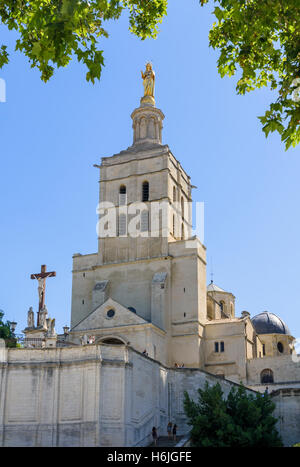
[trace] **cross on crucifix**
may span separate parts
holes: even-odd
[[[36,274],[31,274],[31,279],[35,279],[38,280],[38,284],[39,304],[39,310],[37,316],[37,325],[39,326],[40,317],[40,313],[43,308],[45,305],[45,293],[46,279],[49,277],[53,277],[57,276],[55,271],[51,272],[46,272],[46,265],[42,265],[41,268],[41,272]]]

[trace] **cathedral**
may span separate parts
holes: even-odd
[[[170,419],[178,422],[183,435],[187,430],[182,401],[184,390],[196,391],[205,381],[222,383],[225,393],[232,385],[243,383],[249,391],[274,392],[280,414],[288,413],[287,419],[300,416],[300,363],[294,347],[294,338],[285,323],[273,313],[264,311],[253,317],[246,311],[236,314],[234,294],[218,286],[212,281],[207,287],[206,270],[206,248],[192,232],[192,179],[162,139],[164,113],[156,106],[154,94],[155,74],[149,62],[142,74],[144,93],[139,106],[132,112],[133,144],[112,157],[104,157],[98,166],[100,183],[98,214],[98,251],[91,254],[73,254],[73,269],[71,322],[61,335],[54,330],[55,321],[48,316],[43,289],[46,278],[46,270],[36,277],[39,281],[40,307],[36,324],[32,309],[28,312],[28,324],[24,331],[24,349],[6,350],[6,373],[1,372],[7,393],[0,405],[0,423],[3,445],[121,445],[130,446],[147,445],[151,426],[164,427]],[[299,421],[293,435],[286,419],[280,428],[289,444],[300,432]],[[30,394],[34,384],[34,392],[48,394],[52,409],[44,407],[43,396],[36,403]],[[28,407],[16,399],[19,393],[12,381],[20,383]],[[20,435],[19,424],[29,426],[27,434]],[[96,406],[99,416],[94,414]]]
[[[151,64],[147,64],[146,71],[143,75],[144,93],[140,105],[131,115],[133,125],[133,144],[124,151],[102,159],[100,170],[99,215],[104,217],[99,228],[98,253],[86,255],[75,254],[73,258],[73,279],[71,325],[68,341],[79,345],[84,335],[96,342],[129,345],[168,366],[180,366],[203,369],[213,374],[246,384],[255,385],[300,380],[300,373],[293,374],[293,338],[288,328],[279,317],[267,312],[261,313],[251,319],[249,312],[243,311],[240,317],[235,316],[235,296],[212,283],[206,287],[206,248],[197,237],[191,237],[192,225],[192,188],[191,179],[167,145],[162,144],[162,133],[164,114],[155,106],[154,91],[155,76]],[[291,374],[279,370],[283,361],[292,362],[289,368]],[[136,227],[132,235],[129,227],[131,222]]]

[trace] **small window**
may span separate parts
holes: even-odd
[[[223,352],[224,352],[224,348],[225,350],[224,346],[224,342],[221,342],[220,345],[220,351]]]
[[[122,205],[126,205],[126,187],[125,185],[121,185],[119,191],[119,204]]]
[[[173,202],[176,202],[176,189],[174,185],[173,190]]]
[[[284,348],[282,343],[280,342],[277,343],[277,348],[280,353],[283,353],[284,352]]]
[[[143,181],[142,190],[142,201],[144,202],[149,200],[149,184],[146,180],[144,183]]]
[[[219,343],[217,342],[215,342],[215,352],[219,352]]]
[[[183,241],[184,237],[184,225],[182,222],[181,231],[181,238]]]
[[[112,309],[111,309],[107,311],[107,318],[111,318],[109,319],[113,318],[114,314],[115,316],[115,311]]]
[[[263,356],[267,355],[266,354],[265,349],[265,344],[263,344],[262,348],[263,346]]]
[[[224,301],[222,301],[220,302],[221,314],[222,314],[226,316],[227,317],[228,317],[227,314],[227,309]]]

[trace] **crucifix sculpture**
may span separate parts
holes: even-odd
[[[42,265],[41,268],[41,272],[36,274],[31,274],[31,279],[36,279],[38,282],[39,305],[39,310],[37,316],[37,326],[39,326],[40,322],[40,313],[43,308],[44,308],[45,304],[45,293],[46,279],[49,277],[54,277],[56,276],[56,272],[46,272],[46,265]]]

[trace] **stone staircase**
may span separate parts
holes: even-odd
[[[168,436],[159,436],[158,438],[156,447],[175,447],[183,437],[184,436],[177,436],[175,442],[173,439],[169,439]],[[153,442],[148,446],[152,447],[155,447],[154,443]]]

